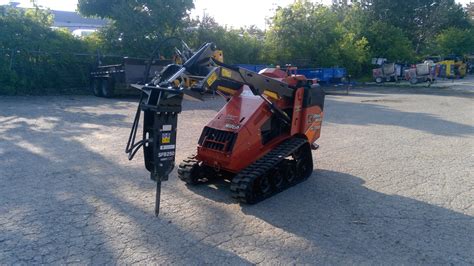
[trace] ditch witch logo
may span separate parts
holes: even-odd
[[[161,142],[163,144],[169,144],[171,141],[171,133],[162,133]]]

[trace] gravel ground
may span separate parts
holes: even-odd
[[[316,169],[307,181],[256,205],[243,207],[232,200],[227,183],[223,182],[189,188],[176,178],[176,170],[163,186],[161,217],[155,218],[153,214],[155,185],[144,168],[141,154],[130,163],[123,151],[136,106],[136,99],[103,99],[90,96],[24,97],[0,97],[0,264],[75,264],[156,263],[184,265],[209,263],[218,264],[294,264],[298,263],[355,264],[474,264],[474,121],[473,94],[445,89],[391,89],[354,90],[349,96],[327,96],[325,118],[319,150],[314,153]],[[224,102],[217,97],[203,103],[186,101],[179,121],[177,161],[181,160],[194,151],[203,125],[210,120]]]

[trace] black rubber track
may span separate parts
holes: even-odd
[[[285,158],[291,155],[308,143],[304,138],[292,138],[282,143],[276,148],[261,158],[244,169],[232,179],[230,189],[234,198],[243,203],[252,204],[256,203],[269,197],[308,178],[311,174],[304,176],[297,177],[292,183],[286,183],[284,187],[278,188],[274,187],[271,193],[257,195],[259,194],[254,192],[257,179],[270,174],[272,170],[285,168],[284,165],[278,165],[286,162]],[[311,168],[313,167],[312,158],[305,158],[309,160]],[[307,156],[311,156],[311,151],[308,152]]]
[[[193,155],[191,156],[190,156],[181,163],[180,164],[178,168],[178,177],[183,181],[190,185],[194,185],[198,183],[199,181],[199,176],[197,172],[200,168],[198,159],[196,160],[194,155]]]

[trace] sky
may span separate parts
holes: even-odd
[[[191,16],[196,17],[205,14],[214,17],[219,24],[237,28],[250,25],[256,25],[263,30],[266,26],[265,19],[272,15],[276,7],[281,6],[285,6],[293,2],[295,0],[209,0],[195,0],[195,9],[191,12]],[[40,5],[55,10],[75,11],[78,0],[35,0]],[[23,7],[31,6],[30,0],[13,0],[16,2],[20,2]],[[315,2],[319,2],[325,4],[330,4],[332,0],[312,0]],[[474,0],[457,0],[455,1],[464,5]],[[0,0],[0,5],[9,3],[11,0]]]

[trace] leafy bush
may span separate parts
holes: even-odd
[[[68,32],[64,30],[51,30],[52,17],[48,12],[37,9],[21,10],[3,7],[0,11],[0,53],[0,94],[38,94],[57,93],[66,88],[83,87],[87,85],[88,73],[94,57],[80,56],[73,55],[77,53],[91,52],[94,47],[88,43],[75,38]]]

